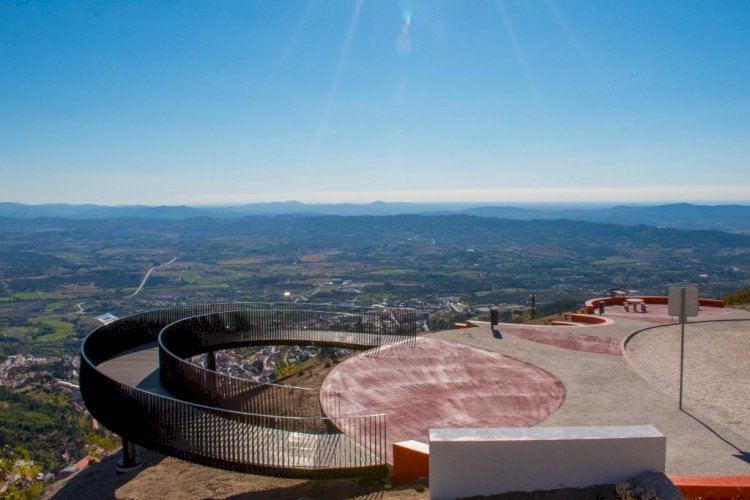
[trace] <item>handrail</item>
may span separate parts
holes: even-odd
[[[382,335],[375,339],[373,334],[359,334],[352,338],[345,338],[349,333],[335,330],[304,330],[308,324],[324,322],[330,324],[341,317],[341,313],[305,309],[303,317],[299,315],[300,310],[294,310],[293,321],[285,323],[282,330],[273,335],[266,335],[264,327],[259,331],[248,331],[248,325],[255,325],[267,319],[268,310],[255,310],[250,313],[262,313],[247,318],[247,310],[229,311],[180,319],[162,329],[158,337],[160,352],[160,376],[162,384],[167,390],[185,400],[226,408],[240,409],[254,413],[272,413],[279,415],[298,415],[300,411],[299,405],[294,404],[297,391],[312,391],[308,389],[285,385],[253,381],[206,369],[185,359],[207,349],[220,349],[236,345],[267,345],[276,343],[281,339],[285,343],[319,345],[332,345],[356,349],[368,349],[381,343]],[[288,309],[274,309],[272,313],[289,313]],[[307,406],[301,410],[314,411]],[[342,313],[348,318],[349,313]]]

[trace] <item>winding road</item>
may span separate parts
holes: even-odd
[[[149,269],[142,280],[139,286],[129,297],[133,297],[137,295],[141,290],[144,286],[151,275],[155,270],[168,265],[172,263],[178,259],[178,255],[166,263],[155,266]]]

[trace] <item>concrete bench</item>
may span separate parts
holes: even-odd
[[[430,495],[434,500],[480,495],[491,495],[514,491],[550,490],[565,487],[581,488],[597,484],[611,484],[626,480],[644,472],[664,472],[666,456],[666,437],[651,425],[638,426],[498,428],[482,429],[430,429],[429,458]]]

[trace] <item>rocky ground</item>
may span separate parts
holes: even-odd
[[[114,454],[68,479],[54,484],[44,490],[40,500],[109,500],[150,500],[156,498],[161,500],[210,499],[242,500],[263,499],[346,499],[350,498],[395,500],[430,498],[426,480],[394,488],[386,482],[347,479],[313,480],[279,478],[227,471],[198,465],[139,449],[139,455],[143,464],[141,469],[127,474],[117,474],[115,468],[119,455]],[[501,500],[634,500],[650,498],[676,499],[681,498],[674,488],[661,477],[657,478],[639,478],[617,485],[600,485],[580,489],[570,488],[551,491],[516,492],[488,497],[473,497]]]
[[[348,479],[322,480],[287,479],[227,471],[194,464],[148,451],[138,449],[143,466],[137,471],[126,474],[117,474],[115,470],[118,454],[112,455],[65,481],[58,482],[45,489],[41,498],[61,500],[74,499],[98,499],[141,500],[158,498],[162,500],[209,499],[267,499],[329,498],[333,499],[358,497],[391,499],[414,498],[429,498],[424,485],[418,484],[392,489],[381,482],[367,482]]]

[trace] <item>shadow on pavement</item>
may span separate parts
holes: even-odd
[[[735,457],[749,464],[750,464],[750,452],[744,451],[733,443],[727,439],[723,436],[716,430],[696,416],[686,410],[681,410],[687,415],[700,424],[717,437],[722,441],[733,448],[738,452]]]

